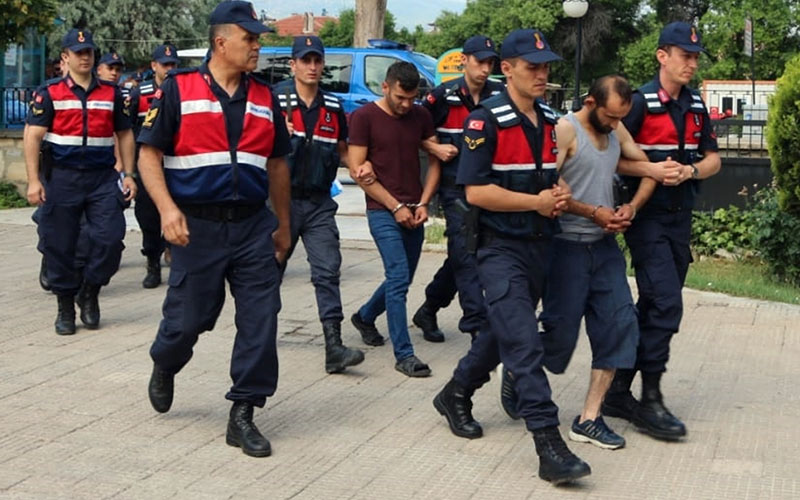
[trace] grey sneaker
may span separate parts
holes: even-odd
[[[428,365],[424,363],[414,355],[397,362],[395,366],[396,370],[410,377],[427,377],[431,375],[431,371]]]
[[[580,416],[576,416],[569,433],[570,440],[578,442],[587,442],[595,445],[601,448],[611,450],[621,448],[625,446],[625,439],[617,434],[606,425],[601,415],[594,420],[587,420],[582,423],[579,423]]]

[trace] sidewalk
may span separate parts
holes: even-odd
[[[229,405],[225,398],[234,325],[230,296],[214,331],[200,337],[192,362],[176,377],[176,396],[171,412],[158,415],[148,404],[146,388],[152,366],[147,352],[160,318],[165,287],[143,290],[144,258],[139,254],[140,232],[128,231],[121,270],[101,295],[102,325],[97,332],[80,328],[75,336],[59,337],[52,332],[56,301],[37,286],[40,255],[35,249],[36,233],[29,221],[30,208],[0,212],[0,268],[4,277],[0,298],[0,467],[0,499],[150,499],[173,498],[357,499],[696,498],[800,498],[800,389],[800,307],[685,290],[684,330],[673,339],[673,354],[664,383],[668,407],[686,422],[690,436],[682,443],[662,443],[640,434],[623,420],[607,419],[629,442],[625,450],[605,451],[586,444],[569,443],[572,450],[592,465],[593,475],[574,485],[556,488],[538,479],[533,442],[522,423],[509,420],[498,405],[498,381],[494,379],[475,395],[474,415],[484,425],[485,437],[472,441],[454,437],[430,403],[470,344],[467,336],[457,333],[457,303],[439,315],[448,340],[442,344],[425,343],[418,328],[410,329],[419,356],[433,367],[433,377],[412,380],[394,371],[391,346],[365,347],[348,321],[343,326],[344,343],[366,350],[366,362],[342,375],[327,375],[323,370],[324,350],[305,254],[300,246],[289,266],[282,289],[283,308],[279,317],[280,381],[278,391],[256,415],[256,422],[273,445],[273,457],[253,460],[224,442]],[[350,185],[340,197],[340,227],[343,243],[342,295],[346,317],[352,314],[382,280],[382,264],[366,229],[360,192]],[[581,408],[589,373],[589,347],[584,335],[566,375],[550,376],[565,438],[569,423]],[[408,298],[409,317],[422,301],[424,287],[441,262],[443,254],[425,252]],[[384,318],[377,325],[386,334]]]

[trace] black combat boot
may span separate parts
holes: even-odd
[[[412,319],[413,323],[418,327],[423,330],[423,336],[425,340],[436,343],[440,343],[445,341],[444,333],[439,329],[436,316],[437,309],[432,306],[426,301],[416,312]]]
[[[466,389],[460,385],[452,378],[437,395],[433,401],[434,406],[441,415],[445,416],[452,432],[457,436],[472,439],[480,438],[483,434],[481,425],[474,418],[471,412],[472,406],[471,397],[474,391]]]
[[[160,285],[162,281],[161,276],[160,256],[151,256],[147,255],[146,275],[144,279],[143,278],[142,286],[147,289],[151,289]]]
[[[348,348],[342,344],[341,337],[341,326],[339,321],[325,321],[323,324],[323,332],[325,339],[325,369],[327,373],[340,373],[344,371],[346,367],[360,364],[364,359],[364,354],[361,350]]]
[[[89,329],[95,329],[99,328],[100,314],[98,299],[100,289],[100,285],[84,283],[79,292],[76,301],[81,310],[80,317],[83,324]]]
[[[39,279],[39,283],[41,288],[46,291],[51,291],[51,285],[47,273],[47,268],[46,261],[44,257],[42,257],[40,268]]]
[[[533,431],[533,437],[537,454],[540,460],[539,477],[544,480],[557,484],[571,481],[591,474],[591,467],[570,451],[560,434],[557,426],[547,427]]]
[[[226,437],[226,443],[231,446],[240,447],[245,454],[254,457],[265,457],[271,455],[271,447],[270,443],[261,433],[255,425],[253,421],[253,404],[246,401],[235,401],[231,408]]]
[[[74,295],[57,295],[58,307],[58,313],[54,324],[55,328],[55,332],[59,335],[73,335],[76,331],[75,318],[74,299]]]
[[[517,410],[518,398],[515,388],[515,384],[513,376],[509,370],[503,365],[501,377],[501,385],[500,398],[501,406],[509,417],[514,420],[518,420],[520,417]]]
[[[660,386],[661,372],[642,372],[642,397],[637,409],[633,422],[638,428],[649,435],[658,439],[669,440],[677,440],[684,437],[687,433],[685,425],[664,406]]]
[[[639,403],[632,394],[630,390],[632,381],[635,376],[636,370],[632,369],[617,369],[614,378],[601,406],[601,413],[605,416],[615,417],[624,419],[633,422]]]
[[[148,388],[148,395],[152,406],[157,412],[162,413],[168,412],[173,401],[174,389],[174,374],[165,371],[154,364]]]

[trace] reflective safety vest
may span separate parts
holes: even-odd
[[[113,167],[116,162],[114,154],[114,120],[115,86],[98,80],[97,85],[87,94],[85,103],[71,90],[76,84],[67,76],[47,85],[47,90],[52,102],[54,110],[53,122],[43,139],[51,146],[53,164],[57,167],[91,169]]]
[[[148,80],[140,84],[138,88],[138,98],[137,109],[131,111],[136,114],[134,122],[134,131],[137,136],[143,122],[150,107],[152,101],[155,97],[157,88],[154,80]]]
[[[474,107],[469,107],[466,103],[471,101],[471,96],[465,95],[468,91],[462,77],[454,82],[445,83],[449,90],[443,95],[448,107],[448,112],[444,122],[436,128],[437,138],[441,144],[453,144],[458,148],[460,153],[463,142],[463,124],[467,117]],[[458,163],[458,154],[453,159],[447,162],[442,162],[442,171],[443,175],[455,177],[457,173]],[[490,91],[491,97],[499,94],[505,89],[502,83],[487,80],[486,84]]]
[[[211,89],[209,75],[201,73],[195,68],[174,72],[180,96],[180,125],[173,139],[173,154],[164,156],[165,179],[170,193],[177,203],[264,203],[268,198],[269,189],[266,165],[273,148],[275,135],[272,95],[267,86],[250,76],[246,81],[247,93],[242,133],[236,150],[231,152],[227,136],[227,129],[221,105]]]
[[[497,142],[492,162],[492,182],[511,191],[534,194],[551,187],[558,182],[556,134],[555,135],[556,114],[542,101],[537,100],[536,105],[541,111],[542,122],[538,127],[542,132],[541,150],[536,155],[534,145],[529,143],[522,125],[522,118],[512,105],[507,93],[505,92],[483,102],[481,106],[488,110],[497,128]],[[481,210],[480,218],[481,224],[510,237],[532,239],[550,237],[559,231],[558,223],[553,219],[542,216],[537,211],[517,212],[498,212]]]
[[[698,92],[690,89],[692,101],[690,107],[683,117],[683,132],[681,136],[666,106],[671,97],[654,80],[637,90],[645,99],[646,109],[643,121],[639,131],[634,140],[652,162],[664,161],[669,157],[684,164],[691,164],[698,160],[698,153],[704,122],[706,107]],[[643,213],[664,212],[672,212],[692,209],[696,192],[699,186],[699,180],[690,180],[675,186],[658,185],[651,198],[643,208]],[[633,191],[638,188],[640,178],[630,178]],[[681,152],[681,142],[684,148]]]
[[[288,159],[291,175],[291,187],[295,192],[314,193],[328,193],[335,178],[340,164],[340,157],[337,149],[341,132],[338,114],[342,108],[338,98],[325,92],[320,92],[322,96],[317,122],[310,134],[306,131],[302,111],[298,104],[298,98],[294,88],[287,87],[285,92],[279,92],[278,96],[284,118],[287,116],[287,110],[291,109],[291,120],[294,130],[290,139],[291,149]]]

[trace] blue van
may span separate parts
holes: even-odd
[[[416,65],[421,77],[420,95],[424,96],[434,87],[436,66],[436,59],[425,54],[408,50],[404,44],[383,40],[369,40],[371,48],[355,48],[325,47],[325,65],[321,82],[321,88],[335,94],[343,101],[345,112],[350,113],[362,105],[382,97],[381,86],[388,67],[398,61],[406,61]],[[291,47],[261,47],[256,73],[260,73],[272,86],[291,77],[290,65]],[[190,64],[198,64],[206,54],[206,49],[191,49],[178,51],[179,58],[190,59]]]

